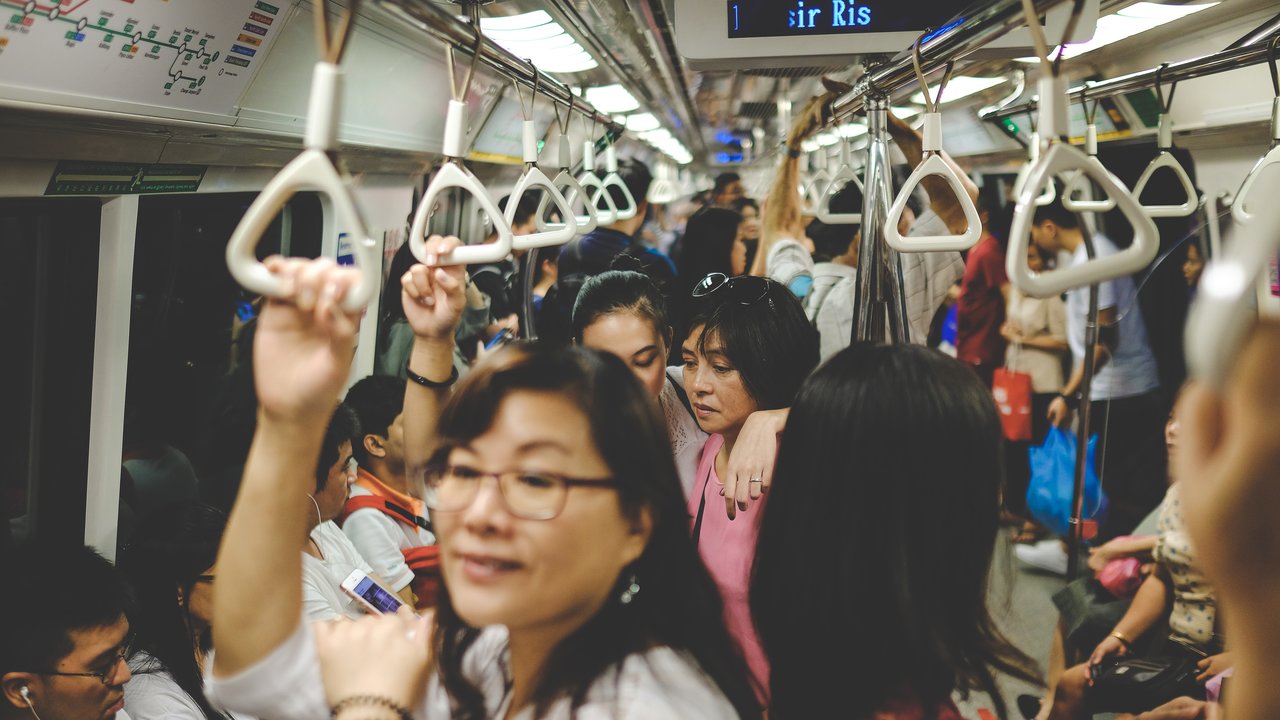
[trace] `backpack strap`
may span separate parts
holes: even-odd
[[[429,520],[417,515],[413,511],[385,498],[372,495],[351,496],[344,505],[342,513],[338,519],[340,525],[355,511],[363,509],[375,509],[396,521],[414,528],[420,528],[432,533],[432,528]]]

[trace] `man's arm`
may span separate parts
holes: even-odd
[[[1117,318],[1117,307],[1099,309],[1098,318],[1099,332],[1097,345],[1094,350],[1094,366],[1095,376],[1110,360],[1119,341],[1119,328]],[[1049,419],[1057,426],[1064,426],[1071,421],[1071,409],[1063,396],[1072,397],[1079,393],[1083,384],[1084,367],[1082,363],[1078,363],[1061,392],[1061,396],[1056,398],[1051,402],[1048,412]],[[1105,327],[1108,332],[1101,332]]]
[[[968,224],[963,209],[947,181],[936,175],[929,175],[922,179],[920,183],[929,196],[931,209],[944,221],[951,233],[962,234],[967,228]],[[923,158],[923,145],[921,135],[906,123],[892,114],[888,113],[889,122],[888,127],[891,136],[912,167],[918,166]],[[955,172],[971,201],[976,203],[978,198],[978,188],[963,169],[944,151],[940,154],[944,160]]]

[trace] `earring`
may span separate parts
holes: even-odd
[[[620,602],[624,605],[630,604],[634,598],[640,591],[640,586],[636,575],[633,571],[630,578],[628,587],[623,590],[620,596]]]

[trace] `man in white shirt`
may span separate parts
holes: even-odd
[[[307,536],[302,540],[303,586],[303,606],[306,616],[312,620],[327,620],[342,616],[356,618],[364,614],[362,607],[341,589],[341,583],[352,571],[358,569],[373,577],[374,570],[332,521],[340,514],[347,499],[349,485],[355,477],[356,466],[352,453],[353,439],[358,437],[358,425],[354,413],[346,405],[339,405],[331,419],[325,435],[318,467],[316,493],[301,501],[314,508],[315,522],[309,523]]]
[[[407,560],[406,551],[435,544],[435,536],[430,532],[426,508],[414,488],[410,487],[404,461],[402,414],[405,388],[404,382],[396,378],[375,375],[360,380],[348,392],[344,402],[355,411],[361,430],[360,436],[351,448],[359,469],[343,511],[338,521],[345,535],[374,569],[405,602],[414,603],[412,584],[416,575]]]
[[[1127,276],[1098,285],[1098,346],[1094,357],[1095,373],[1091,387],[1090,430],[1101,437],[1097,471],[1110,501],[1110,510],[1100,529],[1099,540],[1109,539],[1133,527],[1160,503],[1167,488],[1167,458],[1163,429],[1169,408],[1160,392],[1157,365],[1149,344],[1133,278]],[[1071,423],[1083,381],[1086,325],[1090,291],[1087,286],[1067,292],[1067,334],[1074,361],[1074,371],[1049,409],[1050,420],[1063,428]],[[1031,232],[1034,243],[1051,255],[1063,250],[1072,254],[1071,267],[1089,261],[1080,219],[1056,202],[1037,208]],[[1095,233],[1092,239],[1097,258],[1115,254],[1119,249],[1106,237]]]
[[[37,717],[43,720],[128,720],[124,708],[124,686],[132,677],[126,662],[131,636],[127,614],[132,603],[130,590],[112,565],[93,550],[81,545],[69,547],[55,545],[11,548],[0,559],[0,574],[4,579],[4,589],[0,593],[0,713],[0,720]]]

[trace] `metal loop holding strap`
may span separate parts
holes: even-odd
[[[629,220],[635,217],[638,212],[638,205],[633,195],[618,173],[618,161],[614,144],[614,138],[606,127],[604,138],[606,142],[605,157],[605,166],[606,174],[602,181],[603,188],[616,187],[622,195],[625,202],[624,206],[620,208],[615,208],[615,219],[622,221]],[[599,199],[599,192],[592,199],[592,204],[598,204]],[[605,190],[601,190],[605,194],[610,194]]]
[[[1170,112],[1177,84],[1172,82],[1167,97],[1162,87],[1162,75],[1168,64],[1163,62],[1155,71],[1155,88],[1162,110],[1159,116],[1157,146],[1159,151],[1143,172],[1134,187],[1133,194],[1140,199],[1146,187],[1157,170],[1165,167],[1172,172],[1182,187],[1185,194],[1185,202],[1175,205],[1143,205],[1144,210],[1152,217],[1185,217],[1195,213],[1199,205],[1199,195],[1184,167],[1169,151],[1172,146],[1173,130]]]
[[[1115,200],[1109,196],[1101,200],[1077,200],[1074,194],[1078,186],[1088,178],[1084,173],[1078,172],[1064,185],[1062,201],[1063,207],[1072,212],[1107,212],[1115,208],[1116,204]],[[1096,113],[1100,101],[1095,99],[1091,108],[1087,95],[1089,86],[1087,82],[1081,93],[1081,99],[1086,119],[1085,153],[1088,157],[1091,164],[1095,164],[1105,172],[1105,170],[1097,156],[1097,131],[1095,123]]]
[[[574,108],[574,95],[566,89],[569,102],[562,121],[559,112],[559,106],[553,103],[560,129],[560,136],[558,140],[558,157],[560,171],[552,182],[555,187],[561,190],[566,202],[567,212],[571,212],[577,201],[581,199],[586,213],[574,215],[580,233],[590,233],[598,226],[598,215],[596,210],[587,200],[587,193],[571,170],[572,159],[570,142],[568,137]],[[568,222],[551,223],[546,220],[545,214],[553,199],[545,192],[540,201],[536,218],[536,224],[539,231],[545,232],[563,228]]]
[[[409,237],[410,250],[420,262],[427,262],[426,237],[429,221],[435,212],[440,195],[455,188],[471,194],[493,225],[497,240],[491,243],[462,246],[436,260],[437,265],[459,265],[497,262],[506,258],[512,248],[513,234],[509,223],[479,179],[463,165],[462,160],[466,154],[467,109],[466,98],[469,94],[475,68],[480,56],[483,36],[478,23],[473,16],[475,39],[472,59],[464,81],[460,88],[457,83],[454,58],[455,48],[451,45],[447,48],[446,57],[451,86],[451,98],[446,116],[442,152],[446,161],[437,172],[426,189],[415,213]]]
[[[1280,72],[1277,67],[1277,47],[1280,43],[1280,33],[1272,38],[1269,47],[1269,66],[1274,94],[1271,119],[1271,148],[1254,166],[1244,180],[1232,204],[1232,217],[1239,224],[1246,224],[1253,221],[1255,215],[1247,210],[1246,204],[1257,180],[1271,166],[1280,166]]]
[[[349,177],[337,169],[331,156],[337,147],[337,130],[341,104],[342,69],[338,66],[352,32],[359,1],[351,0],[343,11],[336,34],[331,36],[325,2],[318,2],[314,8],[314,29],[320,58],[314,67],[304,134],[304,150],[269,181],[240,220],[227,243],[225,258],[230,274],[246,289],[268,297],[283,297],[283,286],[279,278],[256,259],[256,247],[276,216],[300,190],[315,190],[327,196],[332,203],[336,234],[350,238],[356,266],[361,272],[361,279],[345,296],[341,306],[349,313],[366,306],[381,284],[381,243],[373,240],[367,229],[352,191]]]
[[[572,240],[578,231],[578,222],[569,203],[557,187],[537,166],[538,156],[536,124],[531,117],[537,94],[539,73],[533,63],[528,61],[533,73],[533,92],[526,111],[518,82],[514,81],[524,117],[522,124],[522,150],[525,169],[510,194],[507,203],[505,218],[508,225],[513,225],[521,197],[534,187],[541,189],[541,200],[554,202],[565,223],[557,227],[520,235],[513,235],[512,247],[516,249],[529,249],[562,245]]]
[[[603,180],[595,173],[596,150],[595,137],[597,121],[595,114],[591,113],[591,129],[584,140],[583,171],[577,179],[584,191],[584,199],[597,217],[597,224],[610,225],[618,220],[618,210],[610,193],[605,189]],[[604,210],[599,208],[598,203],[602,196],[608,209]],[[583,114],[583,128],[586,132],[587,113]],[[591,189],[592,193],[589,197],[585,193],[587,189]],[[582,93],[585,98],[585,87],[584,86]]]

